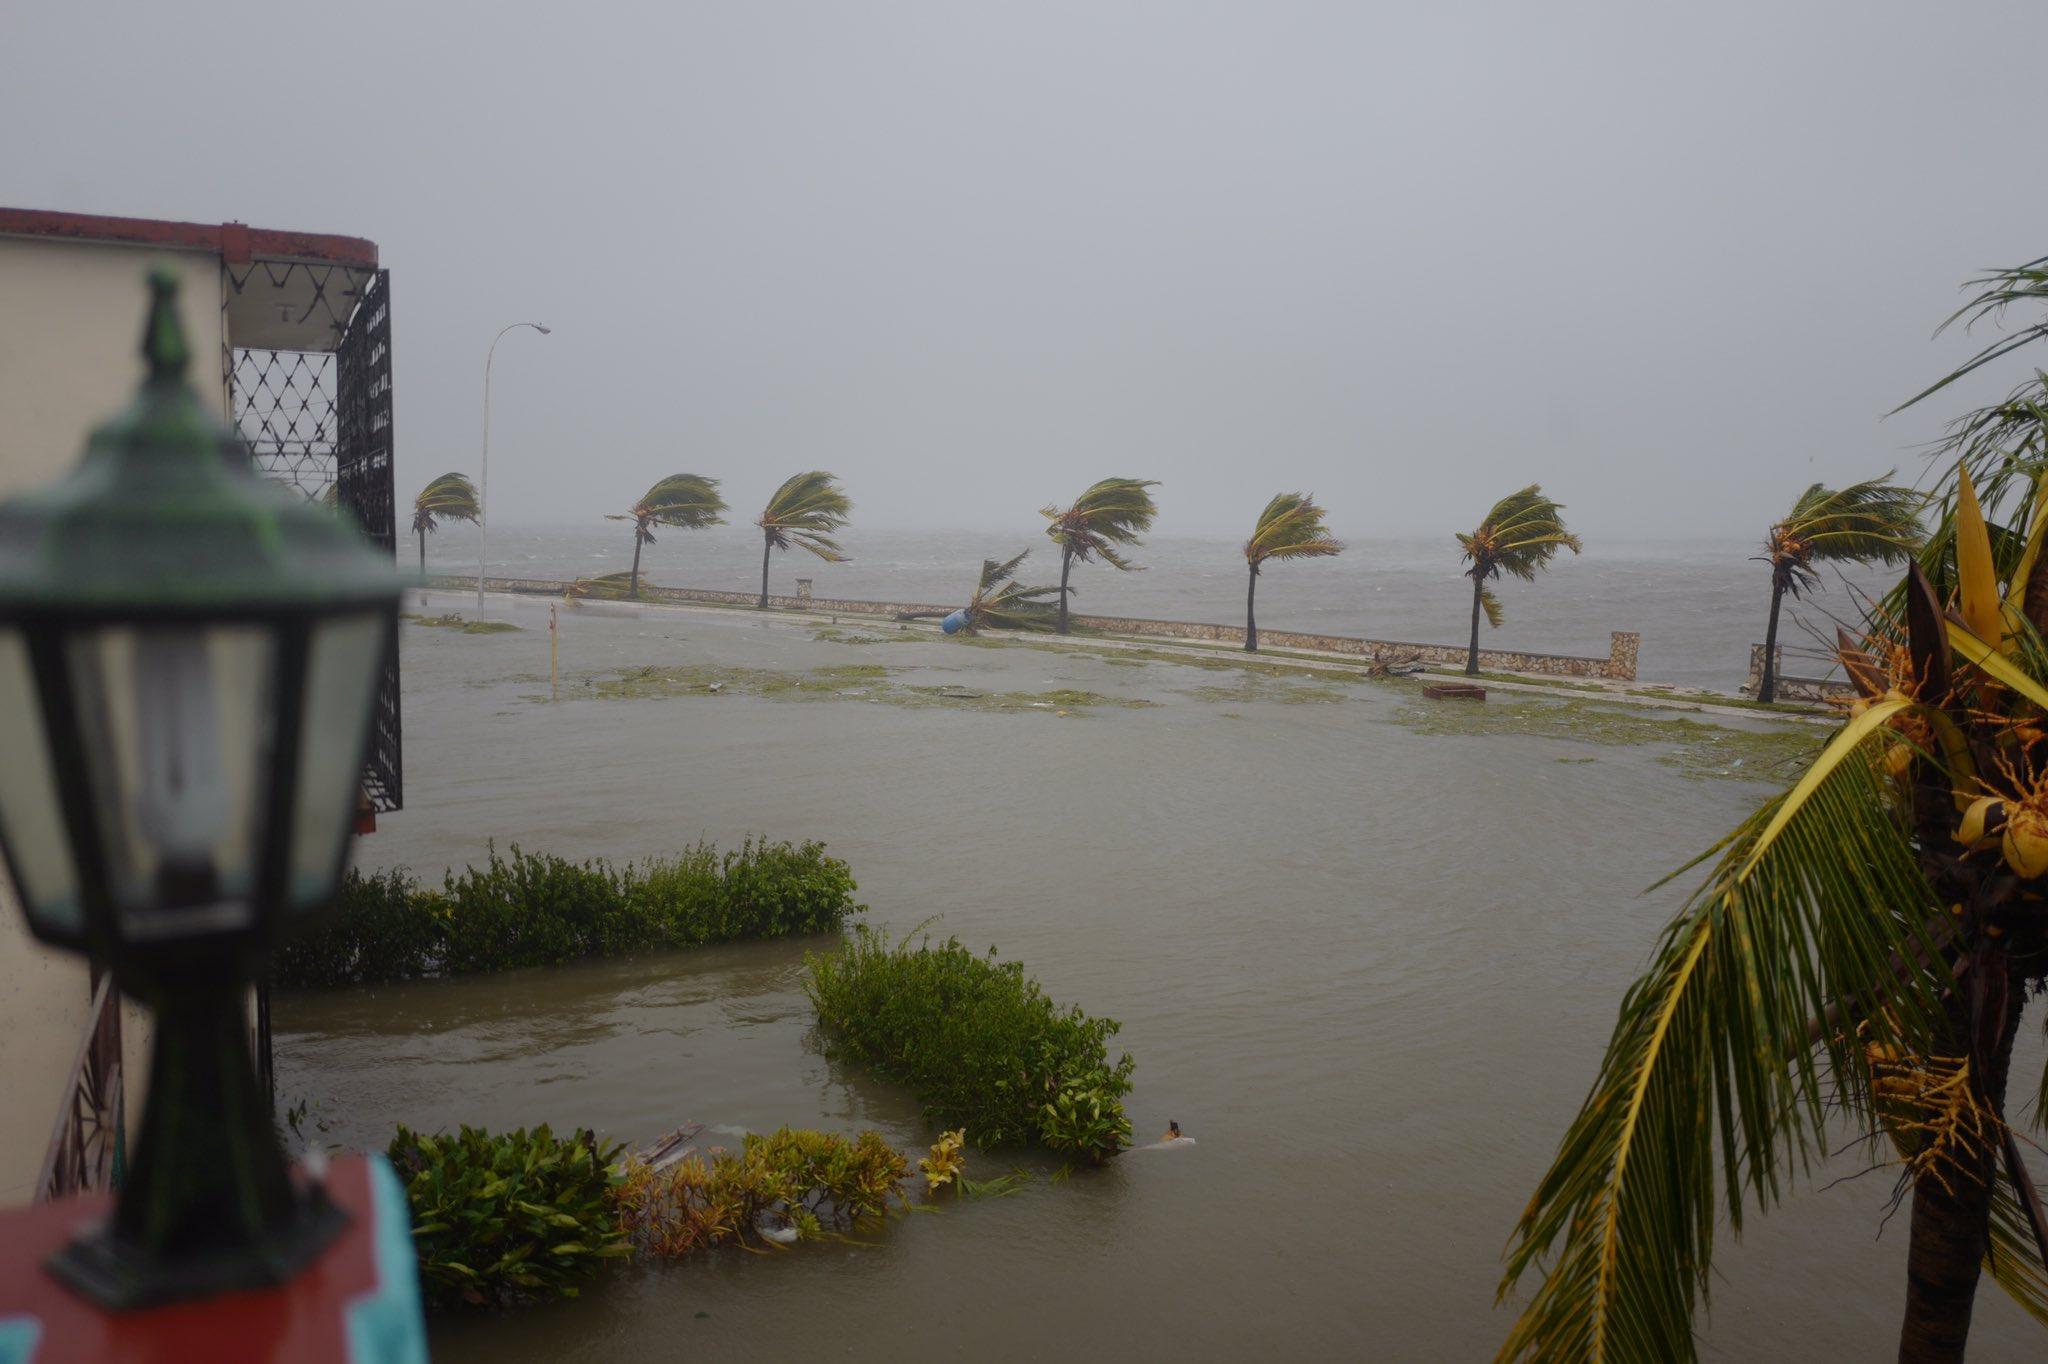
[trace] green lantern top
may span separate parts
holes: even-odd
[[[150,275],[152,302],[141,346],[149,372],[129,408],[94,433],[80,462],[55,485],[0,503],[0,620],[45,616],[219,616],[314,612],[393,602],[402,590],[395,568],[338,516],[304,501],[256,474],[239,435],[204,408],[185,376],[191,353],[178,315],[176,276],[161,268]]]

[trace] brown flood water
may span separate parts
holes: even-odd
[[[824,840],[853,866],[873,922],[904,932],[919,924],[1022,960],[1055,997],[1119,1019],[1138,1068],[1129,1108],[1142,1142],[1177,1118],[1196,1147],[1129,1153],[1105,1170],[886,1225],[861,1240],[618,1271],[575,1302],[435,1326],[437,1359],[511,1361],[718,1358],[1230,1359],[1283,1356],[1457,1360],[1491,1357],[1510,1321],[1493,1303],[1503,1243],[1591,1079],[1620,998],[1678,897],[1640,889],[1715,840],[1768,790],[1748,781],[1692,779],[1658,759],[1668,748],[1418,733],[1396,716],[1417,702],[1408,684],[1306,684],[1189,667],[936,641],[858,645],[814,640],[812,627],[727,613],[591,608],[563,612],[564,681],[596,669],[712,663],[786,673],[877,663],[897,674],[826,699],[740,694],[546,700],[546,606],[494,599],[492,613],[525,629],[488,636],[405,629],[407,808],[358,849],[365,864],[406,864],[426,876],[482,856],[487,839],[568,855],[631,859],[752,834]],[[381,1146],[393,1125],[588,1126],[636,1144],[691,1118],[736,1132],[792,1124],[879,1131],[905,1149],[931,1141],[906,1093],[821,1057],[800,985],[802,953],[819,942],[761,944],[444,983],[288,996],[277,1003],[280,1095],[312,1100],[336,1143]],[[1704,1353],[1720,1360],[1889,1357],[1903,1290],[1904,1217],[1880,1232],[1890,1172],[1819,1190],[1863,1165],[1855,1151],[1722,1251]],[[1160,704],[1069,716],[874,702],[875,692],[946,683],[985,693],[1076,689]],[[2027,1358],[2039,1332],[1988,1281],[1979,1299],[1973,1359]],[[975,1174],[1053,1165],[999,1152],[969,1161]],[[464,610],[460,598],[434,593],[428,611]]]

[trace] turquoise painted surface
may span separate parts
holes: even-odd
[[[382,1155],[368,1155],[373,1219],[373,1255],[378,1279],[377,1288],[353,1301],[347,1309],[348,1343],[352,1364],[427,1364],[428,1354],[408,1200],[394,1170]],[[11,1358],[0,1352],[0,1364],[12,1364]]]
[[[35,1358],[42,1333],[40,1320],[23,1316],[0,1319],[0,1364],[29,1364]]]

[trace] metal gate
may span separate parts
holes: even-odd
[[[294,322],[314,321],[333,341],[332,349],[300,350],[231,347],[227,363],[232,414],[259,471],[295,488],[310,500],[327,501],[354,519],[381,549],[396,556],[389,272],[260,260],[229,270],[227,284],[236,293],[255,283],[274,291],[294,290],[306,313]],[[398,660],[394,639],[378,700],[371,749],[364,773],[364,790],[380,813],[402,808],[402,737]]]

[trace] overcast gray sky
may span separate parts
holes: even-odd
[[[1926,414],[1879,420],[1966,347],[1928,339],[1973,269],[2048,254],[2048,87],[2025,61],[2048,25],[2040,3],[1525,4],[741,3],[233,4],[11,6],[0,24],[0,204],[367,235],[393,271],[401,498],[446,468],[475,471],[483,352],[498,325],[530,316],[556,332],[510,336],[499,352],[491,488],[497,521],[572,520],[619,508],[668,471],[711,473],[749,511],[790,470],[822,466],[843,475],[864,525],[999,525],[1108,473],[1162,478],[1160,533],[1242,529],[1274,490],[1315,490],[1345,535],[1436,533],[1471,523],[1500,492],[1540,479],[1589,536],[1753,534],[1806,483],[1923,467],[1913,448],[1965,400],[2002,388],[2011,371]]]

